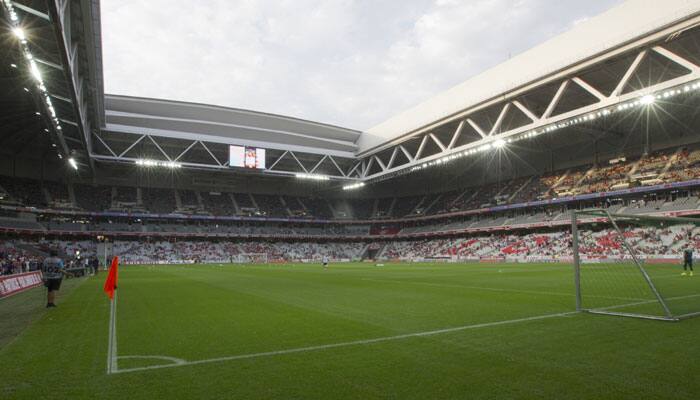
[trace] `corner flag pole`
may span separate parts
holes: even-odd
[[[107,373],[110,374],[117,371],[117,351],[116,328],[116,294],[118,275],[118,257],[115,256],[112,261],[105,282],[103,290],[106,293],[110,300],[109,339],[107,361]]]

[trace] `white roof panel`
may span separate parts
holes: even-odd
[[[632,40],[637,39],[674,22],[700,12],[700,0],[630,0],[597,16],[577,25],[572,29],[472,78],[413,107],[364,132],[358,141],[359,153],[365,152],[394,139],[538,79],[545,77],[566,67],[612,49]]]

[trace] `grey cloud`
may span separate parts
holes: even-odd
[[[597,14],[622,1],[618,0],[561,1],[553,0],[397,0],[375,1],[330,0],[258,1],[201,0],[196,2],[181,0],[103,0],[102,7],[106,92],[207,103],[283,114],[360,129],[365,129],[516,54],[571,28],[577,22]]]

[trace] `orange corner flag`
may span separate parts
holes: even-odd
[[[104,286],[104,291],[111,300],[114,296],[114,292],[117,288],[117,283],[118,261],[118,256],[114,256],[110,267],[108,273]]]

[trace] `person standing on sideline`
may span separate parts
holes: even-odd
[[[57,250],[50,250],[49,257],[44,260],[42,268],[44,283],[47,289],[47,303],[46,307],[49,308],[56,307],[55,302],[55,294],[60,288],[63,276],[63,271],[65,268],[64,261],[58,257]]]
[[[97,275],[99,270],[99,260],[95,255],[92,260],[92,264],[94,275]]]
[[[322,258],[322,260],[323,268],[326,269],[328,268],[328,265],[329,261],[328,256],[324,255]]]
[[[685,250],[684,251],[684,262],[683,266],[684,272],[683,270],[682,276],[687,276],[685,275],[693,276],[693,250],[689,248]],[[688,271],[689,268],[689,273]]]

